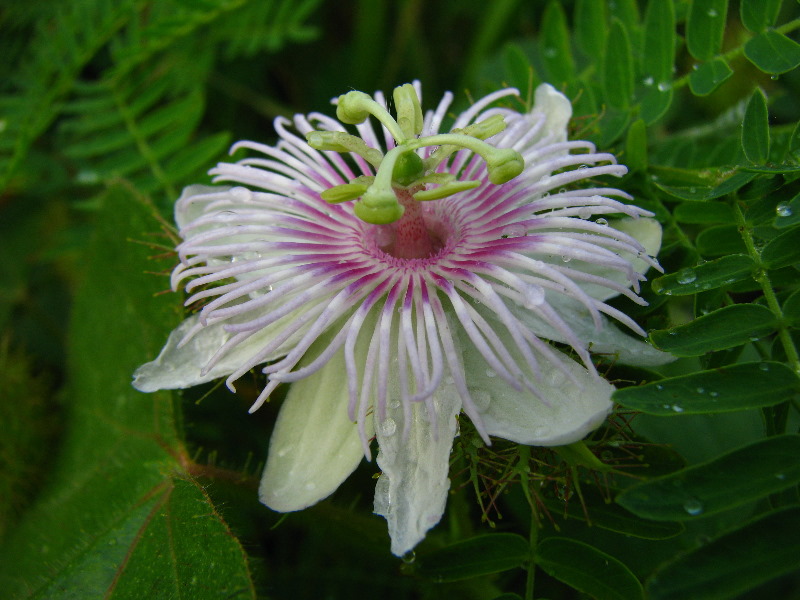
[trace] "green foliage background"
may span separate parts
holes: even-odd
[[[44,0],[0,6],[0,571],[0,588],[8,598],[545,598],[652,599],[800,598],[800,461],[799,409],[800,251],[800,4],[793,0],[577,0],[573,1],[383,0]],[[452,493],[443,523],[404,561],[390,556],[384,520],[370,513],[376,466],[365,463],[333,497],[306,511],[281,517],[257,503],[256,487],[280,397],[252,417],[245,412],[262,384],[254,374],[234,396],[212,384],[182,393],[137,394],[129,385],[133,368],[153,357],[183,313],[179,294],[164,293],[175,258],[171,208],[183,185],[209,181],[205,173],[237,138],[270,142],[274,116],[329,109],[330,98],[350,89],[383,90],[420,78],[429,108],[446,88],[456,92],[458,105],[507,83],[527,96],[540,81],[550,82],[574,100],[573,133],[617,154],[631,172],[620,185],[661,220],[666,238],[659,258],[666,271],[644,286],[648,307],[617,304],[649,330],[654,344],[680,358],[658,371],[624,368],[605,356],[601,368],[618,387],[616,414],[585,443],[549,451],[501,442],[485,448],[464,420],[452,460]]]

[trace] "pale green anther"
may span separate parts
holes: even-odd
[[[380,165],[383,155],[378,149],[368,147],[363,139],[343,132],[323,131],[311,131],[306,134],[306,138],[310,146],[318,150],[327,151],[333,151],[343,153],[349,152],[359,155],[376,168]]]
[[[363,123],[371,114],[383,124],[398,143],[402,142],[406,137],[400,127],[385,108],[364,92],[352,91],[339,97],[336,111],[337,119],[343,123],[354,125]]]
[[[497,134],[505,130],[507,126],[503,116],[499,114],[495,114],[488,118],[476,123],[467,126],[460,131],[454,131],[454,133],[461,133],[484,140]]]
[[[421,134],[423,126],[423,117],[422,108],[417,94],[412,84],[405,84],[394,88],[393,95],[398,123],[406,138],[412,138]]]
[[[487,163],[489,181],[495,185],[499,185],[507,182],[521,174],[524,168],[524,161],[520,154],[512,149],[508,148],[504,149],[495,149],[491,156],[484,157]]]
[[[462,129],[455,129],[450,134],[458,134],[476,138],[480,140],[484,140],[503,131],[507,126],[502,115],[496,114],[480,122],[469,125]],[[446,144],[441,146],[428,157],[425,161],[425,166],[426,170],[433,170],[452,154],[460,149],[460,146]]]
[[[366,184],[352,183],[335,186],[321,192],[320,195],[322,199],[329,203],[339,203],[354,200],[362,196],[367,191],[369,186]]]
[[[455,181],[451,183],[444,184],[438,187],[420,191],[413,194],[413,198],[418,201],[429,201],[438,200],[455,194],[464,191],[472,189],[481,185],[479,181],[469,181]]]
[[[462,134],[451,134],[436,135],[407,142],[406,145],[414,148],[435,145],[450,145],[463,147],[479,155],[486,161],[489,173],[489,180],[494,184],[504,183],[520,174],[524,168],[524,161],[521,155],[511,148],[499,149],[477,138]],[[430,166],[426,161],[425,167],[429,170]]]
[[[358,201],[354,203],[354,211],[356,216],[365,222],[378,225],[383,225],[392,223],[400,219],[404,212],[404,208],[397,200],[395,193],[391,190],[384,190],[376,189],[373,185]]]

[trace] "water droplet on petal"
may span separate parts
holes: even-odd
[[[503,237],[512,238],[525,236],[527,232],[527,228],[523,225],[518,223],[514,223],[503,228],[501,234]]]
[[[604,218],[601,217],[596,220],[596,223],[601,226],[606,226],[608,225],[608,221]]]
[[[571,261],[572,257],[566,255],[562,255],[562,257],[561,257],[563,262],[567,263]]]
[[[780,202],[776,207],[776,214],[781,217],[789,217],[793,215],[792,210],[789,204],[785,202]]]
[[[489,406],[491,402],[491,396],[487,390],[476,388],[470,388],[469,390],[473,403],[478,411],[485,411]]]
[[[316,484],[312,482],[307,482],[305,485],[305,489],[309,491],[312,491],[316,489]]]
[[[396,422],[391,418],[386,418],[380,425],[380,430],[382,435],[386,436],[390,436],[394,434],[397,428]]]
[[[241,186],[237,186],[230,189],[229,192],[235,201],[246,202],[252,200],[252,192],[248,189]]]
[[[683,285],[691,283],[695,281],[697,277],[693,269],[689,268],[681,269],[677,274],[677,282]]]
[[[487,378],[493,378],[497,376],[497,374],[494,370],[490,369],[487,368],[485,372]]]
[[[524,307],[529,308],[533,308],[544,303],[545,299],[545,292],[544,288],[538,285],[532,284],[522,290]]]
[[[683,507],[688,514],[692,516],[696,516],[702,514],[704,507],[701,501],[695,498],[689,498],[684,502]]]
[[[591,207],[581,207],[578,211],[578,217],[583,220],[586,220],[590,218],[593,212],[593,208]]]

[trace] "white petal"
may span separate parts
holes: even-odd
[[[662,229],[657,220],[650,218],[626,218],[609,221],[609,226],[617,230],[632,236],[643,246],[647,255],[655,257],[660,249],[662,237]],[[618,270],[582,261],[577,261],[571,265],[584,272],[609,279],[626,287],[630,287],[631,283],[626,274]],[[588,283],[579,283],[582,289],[593,298],[604,301],[618,295],[617,291],[598,284]],[[639,274],[644,274],[650,268],[650,264],[641,258],[624,251],[620,256],[631,263],[634,271]],[[553,257],[548,261],[557,264],[563,264],[561,257]]]
[[[656,349],[649,344],[621,331],[608,319],[601,316],[601,329],[596,329],[589,313],[583,305],[576,301],[559,294],[547,294],[547,300],[555,309],[576,335],[593,354],[605,354],[611,360],[624,364],[643,366],[657,366],[673,361],[674,357],[669,354]],[[541,338],[564,343],[570,343],[555,327],[531,312],[509,304],[509,309],[536,334]]]
[[[545,124],[545,129],[547,133],[553,136],[553,143],[564,141],[567,139],[567,126],[572,114],[572,106],[568,98],[558,91],[552,86],[548,84],[540,84],[535,91],[533,110],[531,112],[541,112],[546,115]]]
[[[411,408],[411,418],[408,424],[408,435],[404,437],[405,418],[402,405],[387,409],[386,421],[376,424],[376,433],[380,448],[377,462],[382,471],[376,487],[374,512],[387,518],[392,553],[400,557],[415,547],[425,536],[426,532],[440,521],[444,511],[449,488],[448,470],[452,443],[457,430],[456,416],[461,408],[461,400],[453,386],[443,383],[434,394],[433,401],[437,413],[434,421],[430,421],[424,403],[415,403]]]
[[[141,392],[151,392],[163,389],[183,389],[229,375],[247,363],[250,358],[269,342],[286,319],[279,321],[273,326],[267,327],[232,348],[207,372],[203,373],[203,368],[220,348],[233,335],[224,330],[224,325],[236,322],[231,319],[210,324],[202,328],[184,345],[178,346],[189,331],[199,324],[199,315],[193,315],[185,320],[170,334],[166,344],[156,359],[141,366],[134,373],[133,386]],[[302,330],[283,344],[274,354],[261,362],[281,357],[296,341]],[[296,314],[286,316],[296,319]],[[255,318],[252,314],[247,318]]]
[[[170,333],[168,340],[158,357],[154,360],[139,367],[134,374],[133,386],[141,392],[151,392],[163,389],[183,389],[228,375],[238,368],[243,362],[246,354],[251,354],[252,350],[239,346],[207,373],[202,373],[203,367],[230,336],[223,328],[223,323],[212,324],[202,329],[188,342],[179,348],[179,344],[189,331],[199,323],[198,315],[193,315],[185,320],[174,330]]]
[[[175,203],[175,221],[179,229],[190,223],[205,213],[205,206],[206,202],[200,201],[191,201],[190,198],[206,195],[219,197],[220,194],[228,190],[228,187],[195,184],[186,186],[181,192],[181,195]]]
[[[271,439],[268,457],[259,488],[259,497],[262,503],[276,511],[285,512],[297,511],[312,505],[334,492],[355,469],[364,456],[357,425],[349,420],[347,413],[348,398],[347,377],[343,352],[339,350],[324,367],[315,373],[292,384],[278,417]],[[316,357],[313,346],[309,354]],[[304,358],[299,367],[309,361]],[[372,431],[366,433],[371,437]]]
[[[465,351],[464,358],[468,381],[474,396],[482,395],[485,399],[480,414],[487,432],[491,435],[527,445],[548,446],[565,445],[581,439],[600,425],[611,411],[612,405],[610,397],[615,388],[606,381],[588,372],[584,367],[565,355],[559,353],[565,368],[578,381],[578,386],[567,377],[565,373],[536,352],[544,376],[536,380],[530,370],[525,369],[527,375],[534,383],[541,397],[537,397],[528,390],[518,391],[488,369],[481,355],[475,351]],[[506,347],[511,347],[512,341],[508,338]]]

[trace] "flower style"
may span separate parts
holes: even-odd
[[[457,117],[449,133],[439,133],[454,96],[446,94],[434,111],[422,114],[417,83],[395,89],[396,120],[389,114],[384,96],[351,92],[338,99],[336,116],[359,132],[354,137],[335,119],[315,113],[274,122],[280,139],[275,146],[240,141],[232,150],[251,149],[260,156],[218,165],[211,173],[234,187],[190,186],[176,203],[176,219],[183,240],[177,248],[180,262],[172,274],[173,288],[185,286],[189,303],[205,305],[173,331],[158,358],[135,371],[134,387],[142,391],[183,388],[226,376],[228,384],[260,365],[268,382],[250,411],[256,410],[282,382],[292,383],[277,420],[260,488],[260,500],[276,511],[300,510],[330,495],[369,453],[373,436],[379,447],[375,511],[388,520],[392,552],[400,556],[413,548],[442,517],[449,487],[448,460],[461,411],[467,415],[487,444],[493,435],[523,444],[553,446],[575,442],[600,425],[611,410],[612,386],[597,374],[589,352],[603,353],[622,363],[660,364],[666,356],[611,325],[608,316],[640,336],[645,333],[631,318],[604,302],[619,293],[642,305],[637,289],[660,246],[661,229],[645,210],[624,203],[630,195],[595,183],[597,176],[626,174],[612,154],[598,153],[590,142],[566,140],[571,102],[549,85],[539,86],[529,113],[496,106],[499,100],[518,95],[512,88],[488,95]]]

